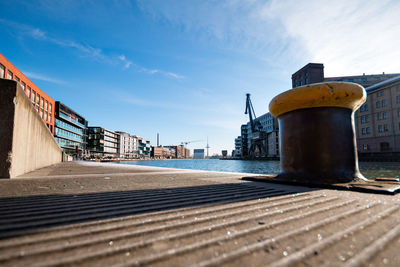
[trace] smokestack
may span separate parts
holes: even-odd
[[[159,147],[159,133],[157,133],[157,147]]]

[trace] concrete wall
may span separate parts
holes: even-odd
[[[36,169],[58,163],[62,161],[62,151],[56,142],[53,136],[45,124],[31,104],[30,101],[21,87],[16,81],[0,79],[0,174],[0,178],[12,178]]]

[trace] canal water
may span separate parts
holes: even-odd
[[[228,160],[210,159],[208,160],[160,160],[138,161],[127,161],[119,162],[117,163],[125,164],[160,167],[198,170],[213,171],[234,172],[264,174],[275,174],[280,172],[280,161],[260,161],[238,160]],[[359,165],[361,173],[368,178],[387,177],[400,178],[400,162],[360,162]]]

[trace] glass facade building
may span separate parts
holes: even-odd
[[[87,121],[81,116],[65,105],[56,100],[55,105],[55,127],[54,135],[57,142],[66,154],[76,154],[77,156],[81,156],[86,153],[87,145]],[[45,103],[45,109],[47,106]]]
[[[102,157],[119,157],[119,153],[120,134],[116,133],[117,132],[110,131],[101,127],[88,127],[88,145],[87,147],[91,155],[91,156]]]

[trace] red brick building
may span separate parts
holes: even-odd
[[[0,78],[9,79],[18,81],[21,85],[23,89],[38,113],[53,134],[54,134],[54,126],[55,116],[54,118],[55,110],[55,101],[51,98],[39,88],[28,78],[0,53]]]

